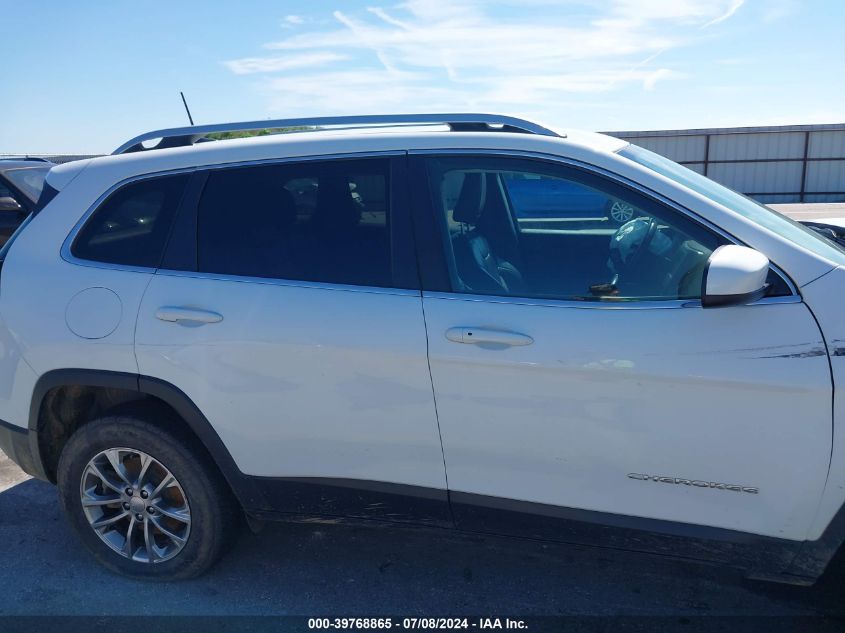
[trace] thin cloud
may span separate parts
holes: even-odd
[[[643,79],[643,88],[648,91],[652,91],[658,82],[667,79],[679,79],[683,77],[681,73],[664,68],[660,68],[646,75]]]
[[[768,0],[763,17],[764,22],[769,23],[780,20],[793,15],[798,12],[799,8],[798,3],[794,0]]]
[[[233,60],[223,62],[225,66],[234,73],[239,75],[261,73],[271,73],[324,65],[348,59],[347,55],[329,52],[296,55],[273,57],[252,57]]]
[[[322,16],[308,16],[295,34],[262,45],[277,55],[244,58],[225,63],[237,74],[266,73],[261,89],[269,98],[272,111],[336,112],[473,108],[537,110],[544,103],[562,103],[569,95],[604,94],[624,88],[651,91],[663,81],[683,79],[686,75],[664,59],[674,51],[701,38],[700,29],[724,22],[738,11],[744,0],[614,0],[608,3],[597,0],[530,0],[531,11],[514,0],[498,0],[482,3],[475,0],[407,0],[404,4],[332,11],[334,26]],[[653,64],[659,56],[662,62],[659,68]]]
[[[710,27],[725,21],[734,15],[744,3],[746,0],[733,0],[732,4],[725,13],[713,19],[706,23],[701,27],[702,29]]]

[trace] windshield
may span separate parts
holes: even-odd
[[[45,166],[41,167],[31,167],[7,170],[4,174],[7,178],[33,202],[37,201],[44,186],[45,179],[51,166]]]
[[[774,210],[658,154],[634,145],[629,145],[619,151],[618,154],[652,170],[714,201],[746,218],[755,222],[808,250],[838,265],[845,265],[845,250],[815,231]]]

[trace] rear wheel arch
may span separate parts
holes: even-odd
[[[177,432],[206,453],[219,470],[244,509],[262,509],[265,505],[262,494],[239,469],[217,433],[205,416],[186,394],[174,385],[160,379],[131,373],[81,369],[58,369],[43,374],[35,384],[29,414],[30,448],[43,477],[52,482],[56,482],[56,469],[62,449],[69,438],[78,428],[104,414],[141,408],[149,413],[156,409],[165,414],[161,419],[167,419],[169,430]]]

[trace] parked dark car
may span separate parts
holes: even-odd
[[[820,233],[845,248],[845,218],[827,218],[825,219],[807,220],[801,222]]]
[[[622,225],[635,217],[637,210],[629,204],[587,187],[563,180],[550,178],[528,178],[515,176],[505,178],[505,186],[520,220],[549,220],[568,221],[600,220],[609,221],[616,225]]]
[[[33,209],[41,193],[47,173],[54,163],[38,158],[12,158],[10,159],[0,159],[0,246],[2,246]]]

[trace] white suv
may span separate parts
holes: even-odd
[[[614,138],[589,133],[559,133],[520,119],[473,114],[266,121],[150,132],[127,143],[113,155],[54,167],[36,211],[3,251],[0,293],[0,446],[30,474],[57,483],[61,500],[81,540],[105,566],[134,577],[185,578],[209,568],[246,517],[251,524],[270,519],[364,520],[427,525],[647,550],[730,563],[759,578],[809,584],[820,575],[845,536],[844,400],[833,384],[845,384],[845,253],[824,237],[675,163]],[[298,133],[196,144],[212,131],[310,125]],[[610,208],[615,200],[632,211],[624,224],[588,209]]]

